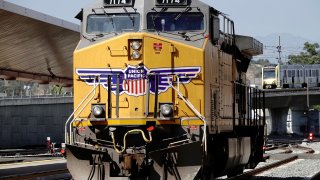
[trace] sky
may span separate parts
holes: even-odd
[[[236,33],[243,34],[250,34],[254,36],[266,36],[273,33],[288,33],[296,36],[300,36],[315,41],[320,41],[320,24],[318,19],[320,18],[320,0],[203,0],[208,2],[230,16],[235,21]]]
[[[235,23],[235,30],[236,34],[251,36],[256,38],[264,43],[264,54],[255,58],[266,58],[271,60],[271,62],[276,61],[278,55],[276,47],[278,44],[278,36],[282,36],[282,45],[283,49],[282,58],[285,59],[291,54],[297,54],[302,51],[303,43],[307,41],[320,43],[320,25],[319,21],[320,15],[320,0],[202,0],[220,11],[228,15]],[[25,7],[62,19],[75,23],[79,23],[79,21],[73,17],[84,7],[94,0],[4,0]]]
[[[320,42],[320,24],[318,19],[320,18],[320,0],[202,0],[222,12],[229,15],[230,18],[234,20],[236,33],[239,34],[254,36],[266,36],[273,33],[288,33],[296,36],[300,36],[311,40]],[[74,17],[80,10],[83,7],[93,0],[5,0],[43,13],[45,13],[69,21],[79,23]]]

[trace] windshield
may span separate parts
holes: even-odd
[[[204,28],[204,17],[202,13],[198,12],[190,12],[186,13],[176,12],[153,12],[147,14],[147,28],[149,29],[153,29],[159,31],[192,31],[203,30]]]
[[[264,71],[263,76],[263,78],[267,79],[270,78],[275,78],[275,71],[273,70],[274,71],[270,70],[267,70],[269,71]]]
[[[89,15],[87,21],[87,27],[86,32],[89,34],[99,34],[115,32],[130,31],[138,31],[139,29],[140,19],[140,15],[138,14],[112,14],[108,15],[102,14],[98,14],[100,15]]]

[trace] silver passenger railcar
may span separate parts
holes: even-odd
[[[320,83],[319,81],[320,79],[320,64],[308,64],[302,65],[294,64],[292,65],[281,65],[279,69],[280,71],[280,87],[285,88],[295,88],[314,87],[319,87]]]

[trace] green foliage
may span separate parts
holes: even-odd
[[[319,44],[317,43],[310,44],[309,42],[306,42],[305,41],[303,50],[305,50],[305,52],[302,52],[298,55],[289,55],[289,59],[288,63],[291,64],[320,64],[320,53]],[[319,111],[320,111],[320,105],[314,105],[313,108]]]
[[[63,87],[61,86],[53,85],[50,90],[52,95],[62,95],[64,92]]]
[[[304,45],[303,51],[304,49],[305,51],[306,52],[302,52],[298,55],[289,55],[289,59],[288,63],[291,64],[320,64],[320,53],[319,44],[317,43],[311,44],[308,42],[307,41]]]
[[[320,105],[313,105],[313,109],[320,111]]]

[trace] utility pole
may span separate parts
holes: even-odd
[[[282,63],[281,62],[281,40],[279,35],[279,45],[277,46],[278,54],[278,64]]]
[[[279,35],[279,45],[277,46],[278,54],[278,71],[277,84],[279,89],[281,87],[280,82],[280,72],[281,68],[280,70],[281,58],[281,40]]]

